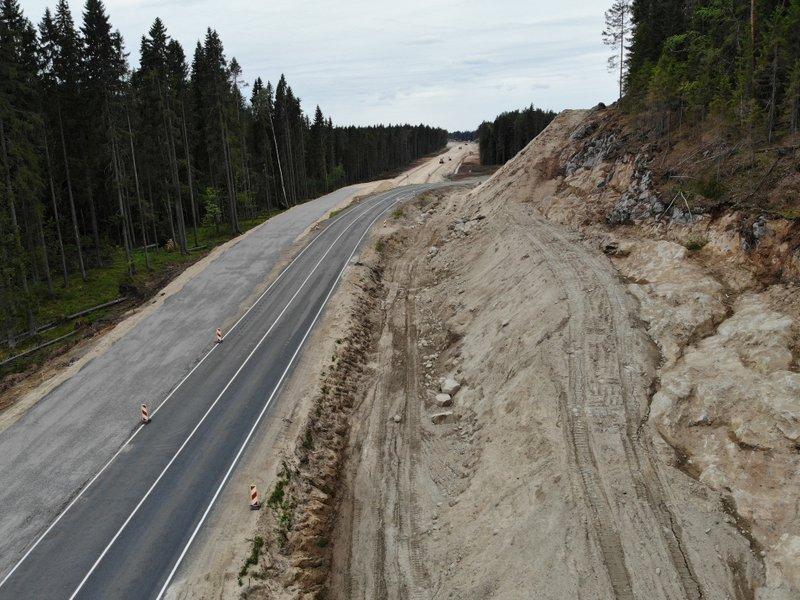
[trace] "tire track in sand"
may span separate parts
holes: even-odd
[[[620,285],[608,268],[576,242],[568,239],[542,217],[532,216],[535,227],[520,223],[516,215],[510,214],[512,220],[544,257],[552,273],[566,293],[570,319],[567,327],[568,387],[561,400],[561,410],[579,492],[586,506],[591,530],[599,548],[605,570],[616,598],[628,600],[647,590],[653,598],[702,598],[702,594],[676,536],[672,518],[663,499],[663,490],[648,447],[640,442],[637,433],[647,399],[647,390],[633,374],[645,348],[637,346],[637,337],[628,324],[629,317]]]

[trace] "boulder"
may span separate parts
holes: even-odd
[[[452,397],[448,394],[444,393],[436,394],[435,401],[438,406],[445,407],[452,405]]]
[[[452,378],[446,378],[442,383],[440,388],[442,393],[452,396],[460,389],[461,385],[458,381]]]

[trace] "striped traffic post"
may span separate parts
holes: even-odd
[[[250,485],[250,506],[251,510],[259,510],[261,506],[259,499],[258,491],[256,485]]]
[[[145,403],[141,404],[141,422],[142,424],[146,424],[150,422],[150,418],[147,406]]]
[[[223,341],[221,329],[217,327],[216,332],[216,343],[220,343]]]

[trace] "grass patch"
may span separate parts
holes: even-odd
[[[383,239],[378,239],[375,244],[375,248],[378,253],[382,253],[384,251],[385,247],[385,243]]]
[[[800,208],[790,208],[783,210],[777,211],[777,214],[782,218],[793,221],[800,219]]]
[[[397,207],[391,214],[392,218],[397,219],[401,219],[404,215],[404,209],[401,207]]]
[[[267,505],[272,509],[279,524],[276,534],[281,547],[285,547],[288,532],[292,525],[293,519],[293,510],[295,506],[294,499],[288,494],[286,489],[291,480],[292,473],[284,460],[276,483],[267,501]]]
[[[333,219],[345,210],[345,208],[339,208],[341,209],[336,209],[331,211],[328,216],[328,219]]]
[[[307,427],[304,437],[302,445],[303,449],[310,450],[313,446],[313,435],[310,427]]]
[[[257,536],[251,540],[247,540],[252,543],[250,552],[239,572],[238,579],[239,586],[243,585],[242,577],[248,576],[247,575],[251,566],[257,565],[264,544],[264,540],[261,536]]]
[[[708,239],[704,237],[691,236],[685,240],[684,239],[683,245],[691,252],[696,252],[702,249],[708,243]]]
[[[697,180],[692,187],[692,191],[701,196],[710,200],[715,201],[719,200],[729,192],[725,184],[714,176]]]

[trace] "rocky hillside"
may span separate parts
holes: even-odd
[[[472,195],[483,207],[508,202],[530,202],[544,217],[582,232],[587,243],[607,253],[639,303],[639,315],[662,354],[647,421],[663,439],[664,458],[723,495],[741,532],[751,539],[751,548],[764,560],[766,580],[756,596],[761,599],[797,598],[800,593],[800,524],[797,500],[800,494],[800,374],[797,369],[800,344],[800,244],[798,149],[789,144],[752,155],[727,139],[712,139],[698,133],[668,142],[649,134],[645,125],[626,120],[616,110],[599,107],[590,111],[567,111]]]

